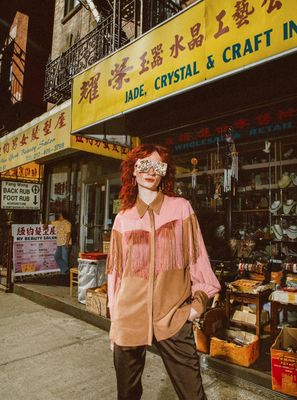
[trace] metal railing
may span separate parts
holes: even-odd
[[[181,9],[171,0],[148,0],[143,2],[144,6],[141,10],[140,0],[118,0],[112,14],[103,19],[94,30],[89,33],[54,60],[49,62],[46,67],[46,74],[44,96],[44,100],[48,102],[55,103],[61,102],[71,97],[71,80],[74,75],[84,70],[111,53],[119,49],[133,39],[177,13]]]
[[[10,292],[13,290],[12,274],[13,268],[13,237],[8,232],[8,236],[4,242],[3,241],[1,245],[0,264],[0,288]],[[10,233],[10,228],[9,231]]]
[[[76,74],[87,68],[113,51],[113,16],[111,15],[102,21],[94,30],[89,33],[82,39],[77,42],[72,46],[58,58],[48,63],[46,67],[46,74],[44,100],[50,102],[55,103],[61,100],[69,99],[71,95],[71,78]]]

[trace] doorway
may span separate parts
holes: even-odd
[[[102,251],[102,246],[104,226],[106,195],[106,185],[101,183],[85,183],[83,186],[83,200],[82,198],[83,211],[81,214],[82,221],[81,226],[81,243],[80,247],[83,252],[95,252]]]

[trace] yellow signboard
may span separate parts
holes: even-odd
[[[26,128],[25,126],[12,133],[9,134],[0,139],[0,172],[20,166],[32,161],[37,160],[50,154],[53,154],[62,150],[70,147],[70,106],[55,113],[49,113],[47,118],[44,119],[40,118],[35,124],[27,124],[31,127]]]
[[[34,162],[30,162],[30,163],[11,169],[8,170],[4,172],[0,173],[0,178],[5,179],[11,179],[21,181],[19,180],[34,181],[38,181],[42,179],[43,177],[43,165],[38,164]]]
[[[74,133],[127,111],[189,88],[197,86],[210,79],[293,49],[297,49],[297,0],[202,0],[171,19],[95,65],[74,78],[72,104],[72,129]]]
[[[130,149],[127,147],[122,145],[96,139],[73,135],[71,137],[71,148],[100,155],[122,160],[125,159]]]
[[[206,39],[205,43],[206,47],[207,79],[221,75],[227,72],[236,70],[268,58],[271,56],[279,54],[289,49],[297,47],[297,0],[231,0],[227,1],[219,0],[207,0],[206,13]]]
[[[204,2],[201,2],[187,12],[182,13],[179,17],[161,26],[135,41],[129,46],[124,48],[78,76],[73,80],[72,117],[72,132],[78,131],[99,121],[157,99],[194,84],[205,79],[206,74],[204,48],[205,29],[204,24]]]
[[[29,161],[33,160],[37,161],[47,156],[69,149],[87,152],[108,157],[124,160],[130,148],[127,146],[116,144],[101,140],[71,135],[70,130],[71,107],[69,105],[61,109],[56,113],[51,112],[39,117],[38,120],[33,120],[29,127],[24,126],[0,139],[0,177],[12,178],[14,177],[26,179],[36,179],[40,178],[40,172],[39,165],[32,162],[28,164]],[[132,137],[132,147],[139,145],[139,138]]]

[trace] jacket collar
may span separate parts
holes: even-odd
[[[150,204],[146,204],[143,200],[141,200],[138,196],[136,202],[136,207],[140,218],[142,218],[148,209],[152,209],[153,211],[159,215],[161,207],[163,203],[164,199],[164,194],[161,192],[163,191],[159,191],[155,199]]]

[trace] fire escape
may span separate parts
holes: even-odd
[[[54,60],[47,62],[46,71],[44,101],[57,104],[63,102],[71,97],[71,81],[73,76],[91,66],[99,60],[116,51],[140,35],[164,21],[180,11],[181,7],[172,0],[118,0],[113,2],[113,6],[107,16],[103,17],[102,15],[97,27],[76,43]]]

